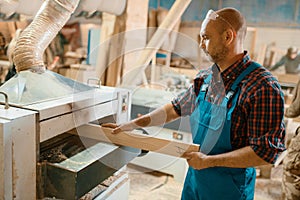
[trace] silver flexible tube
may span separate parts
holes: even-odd
[[[44,72],[46,69],[43,60],[43,55],[45,50],[50,43],[55,37],[69,19],[72,14],[76,8],[80,0],[45,0],[32,22],[24,30],[17,41],[16,46],[14,50],[13,57],[13,61],[16,67],[17,72],[30,69],[34,71],[40,72]]]

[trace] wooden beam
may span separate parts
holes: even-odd
[[[148,135],[135,133],[131,132],[121,132],[117,134],[112,134],[112,128],[105,128],[98,125],[88,124],[89,125],[84,125],[70,131],[70,133],[74,134],[78,134],[80,136],[89,138],[97,140],[103,142],[112,143],[117,145],[126,146],[155,152],[169,155],[177,157],[182,157],[183,153],[188,152],[199,152],[199,145],[195,144],[190,144],[178,141],[159,138]]]
[[[105,79],[106,81],[106,72],[108,65],[108,60],[110,49],[110,44],[112,35],[114,31],[114,25],[116,21],[116,16],[114,15],[103,12],[102,15],[102,20],[101,31],[100,42],[99,40],[100,47],[98,51],[98,54],[96,64],[96,76],[101,80],[102,84],[106,84]]]
[[[133,66],[131,69],[136,69],[132,71],[132,74],[125,79],[123,79],[122,84],[126,86],[133,86],[137,84],[136,82],[138,81],[137,77],[141,77],[141,72],[144,73],[144,71],[147,67],[151,60],[154,56],[165,40],[167,35],[169,34],[180,18],[188,6],[190,4],[191,0],[176,0],[170,9],[167,15],[163,21],[159,26],[154,34],[146,46],[141,53],[137,61]],[[148,85],[147,84],[147,80],[144,79],[144,84]]]
[[[280,84],[291,84],[295,86],[296,86],[296,85],[298,82],[300,77],[299,74],[282,74],[274,72],[272,72],[272,73],[278,80]]]
[[[264,65],[264,61],[266,56],[267,45],[266,44],[262,44],[262,45],[259,51],[256,61],[257,62],[262,65]]]
[[[287,150],[286,150],[282,152],[277,159],[273,166],[276,168],[277,167],[282,163],[288,152]]]
[[[108,60],[106,72],[105,85],[108,86],[116,86],[116,85],[120,80],[121,73],[124,57],[124,52],[123,54],[125,42],[124,44],[124,38],[125,34],[123,32],[127,31],[126,30],[126,13],[123,13],[121,16],[117,16],[116,21],[115,19],[114,29],[113,33],[110,39],[110,44],[109,51]]]

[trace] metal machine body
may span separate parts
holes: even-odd
[[[9,109],[4,109],[4,106],[0,106],[0,199],[35,199],[47,197],[51,197],[66,199],[78,199],[128,163],[132,159],[137,156],[139,152],[126,149],[110,144],[94,141],[89,144],[79,132],[78,137],[85,149],[60,162],[52,163],[41,159],[40,154],[40,146],[54,140],[61,141],[60,137],[65,134],[70,130],[85,124],[94,123],[112,121],[120,123],[130,120],[131,100],[131,95],[129,90],[106,87],[102,87],[87,91],[49,100],[21,106],[15,105],[11,105]]]

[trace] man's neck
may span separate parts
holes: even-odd
[[[237,61],[242,59],[244,57],[244,53],[238,53],[240,54],[236,54],[232,56],[227,56],[229,57],[225,60],[218,63],[217,62],[218,67],[219,65],[220,71],[224,71],[225,70]]]

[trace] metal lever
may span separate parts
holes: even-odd
[[[98,85],[99,89],[101,86],[101,80],[97,78],[88,78],[87,81],[88,86],[90,83],[90,81],[96,81]]]
[[[8,95],[6,93],[2,92],[0,92],[0,94],[3,94],[5,98],[5,109],[8,109],[9,108],[8,99]]]

